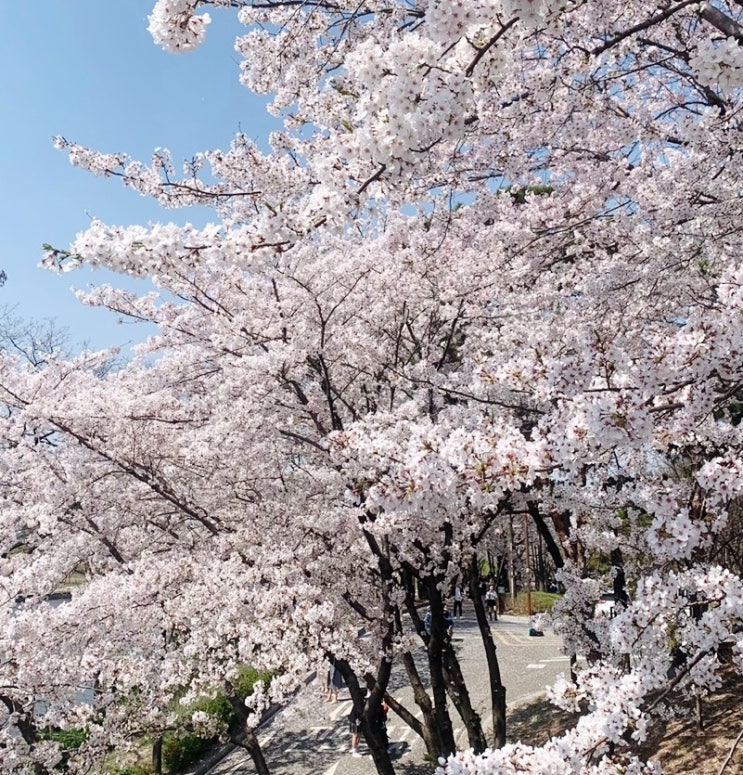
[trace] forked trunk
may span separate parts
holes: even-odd
[[[224,681],[225,693],[235,713],[242,736],[237,735],[232,737],[231,741],[247,750],[253,762],[257,775],[271,775],[261,747],[260,743],[253,729],[248,722],[249,714],[244,702],[238,696],[233,685],[228,681]]]
[[[381,697],[378,701],[371,699],[377,696],[374,691],[367,700],[362,717],[361,728],[378,775],[396,775],[389,755],[384,716],[381,705]]]
[[[268,766],[263,755],[262,749],[253,729],[246,726],[245,727],[245,738],[242,744],[251,757],[256,770],[257,775],[270,775]]]
[[[431,699],[423,684],[411,653],[405,652],[402,658],[413,693],[415,702],[422,714],[422,723],[413,716],[410,721],[402,717],[423,739],[429,756],[435,761],[444,749],[435,721]],[[391,705],[392,709],[400,715],[399,710]]]
[[[481,753],[488,747],[482,725],[481,718],[472,706],[467,686],[461,671],[460,665],[450,641],[446,641],[443,652],[445,676],[447,683],[448,694],[455,706],[467,730],[469,745],[476,753]]]
[[[361,732],[367,744],[378,775],[395,775],[388,749],[385,720],[382,705],[391,673],[391,661],[383,658],[377,668],[376,674],[367,674],[366,680],[369,690],[361,685],[357,676],[346,660],[337,657],[335,663],[345,680],[355,708],[361,711]]]

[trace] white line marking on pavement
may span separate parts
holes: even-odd
[[[353,704],[349,701],[343,701],[339,706],[330,713],[330,718],[334,720],[338,720],[341,715],[350,713]]]
[[[570,658],[567,656],[560,656],[562,657],[548,658],[540,660],[540,662],[547,663],[569,661]]]
[[[412,731],[409,727],[405,726],[398,734],[397,727],[392,727],[389,733],[390,737],[394,737],[396,741],[402,742],[405,741],[408,735]]]
[[[537,664],[533,663],[526,665],[527,669],[542,669],[546,667],[546,665],[544,664]]]
[[[335,775],[335,773],[338,767],[339,763],[340,762],[336,762],[333,766],[328,769],[323,775]]]
[[[260,738],[260,744],[262,747],[267,745],[273,738],[277,732],[268,732],[265,736],[261,735]]]

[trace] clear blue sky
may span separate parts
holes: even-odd
[[[205,221],[205,211],[166,211],[112,179],[97,178],[70,165],[65,154],[54,150],[51,139],[57,134],[99,150],[123,153],[148,162],[155,147],[168,147],[177,163],[202,150],[226,147],[238,129],[260,141],[276,123],[265,114],[264,103],[238,84],[238,60],[232,41],[241,29],[231,9],[212,9],[206,44],[194,52],[180,55],[166,54],[153,43],[145,28],[154,0],[27,0],[5,4],[0,32],[0,98],[3,102],[0,129],[0,178],[4,190],[0,202],[0,265],[9,277],[0,294],[0,306],[11,306],[24,318],[51,318],[69,330],[73,345],[87,340],[94,348],[128,344],[146,336],[138,327],[121,326],[110,313],[84,308],[69,290],[100,282],[118,282],[116,276],[86,271],[55,275],[38,267],[43,242],[65,248],[94,216],[114,225],[159,221]]]

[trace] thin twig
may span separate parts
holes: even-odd
[[[717,774],[718,775],[723,775],[724,770],[726,769],[728,765],[731,761],[734,754],[736,748],[743,738],[743,727],[741,731],[732,746],[726,758],[722,764]]]
[[[473,60],[467,68],[465,72],[466,77],[471,77],[478,64],[483,57],[497,42],[505,33],[510,28],[518,21],[518,17],[514,17],[504,25],[501,28],[488,42],[481,47],[478,48],[477,53]]]

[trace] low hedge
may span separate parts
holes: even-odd
[[[39,737],[43,740],[47,740],[55,742],[59,744],[61,757],[60,761],[55,765],[55,769],[64,770],[66,767],[71,753],[82,746],[88,740],[88,733],[86,729],[76,727],[65,729],[47,727],[40,730]]]
[[[168,732],[163,736],[162,759],[164,769],[171,774],[181,772],[198,760],[200,756],[220,742],[215,737],[205,738],[184,729]],[[182,712],[185,727],[194,712],[201,711],[220,720],[229,728],[233,728],[238,724],[230,700],[221,692],[210,698],[202,698],[184,708]],[[250,667],[245,667],[240,672],[234,684],[237,695],[242,702],[252,693],[256,681],[270,681],[273,674],[262,673]]]
[[[182,732],[164,734],[162,749],[162,760],[165,770],[169,773],[177,773],[184,770],[196,761],[203,754],[218,743],[218,738],[203,738],[194,733]]]

